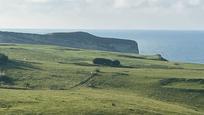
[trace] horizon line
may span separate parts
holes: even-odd
[[[15,28],[11,27],[12,28],[8,27],[9,28],[0,27],[0,31],[9,30],[27,30],[25,29],[30,30],[79,30],[77,31],[84,30],[111,30],[109,31],[113,30],[117,30],[122,31],[126,30],[133,31],[137,30],[140,31],[204,31],[204,29],[177,29],[161,28],[123,28],[125,29],[121,28],[77,28],[79,29],[75,28],[44,28],[28,27],[24,27],[26,28],[20,27],[13,27]]]

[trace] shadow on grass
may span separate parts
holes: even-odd
[[[40,64],[42,63],[33,62],[29,62],[18,60],[9,60],[9,61],[3,68],[6,74],[6,71],[12,69],[10,70],[14,69],[27,70],[43,70],[35,65]],[[27,87],[23,87],[15,86],[15,82],[19,79],[18,78],[9,76],[7,75],[0,75],[0,88],[7,89],[12,89],[27,90],[31,88]]]
[[[105,65],[93,64],[84,62],[81,62],[77,63],[70,63],[78,66],[82,66],[95,67],[109,67],[122,68],[134,68],[136,67],[128,66],[122,66],[124,65],[117,66],[113,66]]]
[[[15,85],[16,78],[15,80],[14,78],[7,76],[0,76],[0,88],[4,89],[8,89],[23,90],[28,90],[32,89],[28,87],[20,87]]]
[[[67,51],[83,51],[81,49],[73,48],[52,48],[56,50]]]
[[[79,62],[77,63],[70,63],[68,64],[73,64],[79,66],[94,67],[107,67],[122,68],[131,68],[129,69],[134,68],[138,69],[142,68],[146,68],[149,69],[147,68],[152,69],[184,69],[186,68],[178,67],[172,67],[164,65],[155,65],[157,64],[153,65],[155,64],[149,65],[138,65],[140,64],[136,65],[122,65],[122,64],[118,66],[113,66],[103,65],[95,64],[84,62]],[[64,62],[65,63],[61,62],[59,63],[63,64],[67,64]]]
[[[160,85],[164,86],[168,86],[169,84],[176,83],[194,83],[199,85],[200,84],[204,84],[204,79],[193,79],[179,78],[166,78],[168,79],[164,79],[160,80]],[[180,88],[168,87],[164,87],[167,89],[171,89],[187,92],[191,92],[204,93],[204,89],[194,89],[188,88],[188,85],[187,88]]]
[[[14,84],[14,79],[10,77],[6,76],[0,76],[0,82],[1,84],[12,85]]]
[[[40,63],[33,62],[29,62],[18,60],[10,60],[8,64],[7,65],[7,69],[15,69],[30,70],[34,70],[32,69],[38,70],[42,70],[42,69],[34,65],[37,64],[42,64]]]

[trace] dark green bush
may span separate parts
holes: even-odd
[[[11,78],[7,76],[3,75],[5,76],[0,76],[0,82],[4,84],[13,84],[13,80],[14,82],[13,78]]]
[[[109,59],[101,58],[95,58],[93,61],[94,64],[100,65],[113,66],[115,67],[120,66],[120,61],[119,60],[115,60],[113,61]]]
[[[112,64],[112,60],[103,58],[95,58],[93,61],[94,64],[103,65],[111,66]]]
[[[112,63],[112,65],[118,67],[116,66],[120,66],[120,61],[118,60],[114,60]]]
[[[8,60],[8,56],[4,55],[5,54],[0,54],[0,64],[7,64]]]

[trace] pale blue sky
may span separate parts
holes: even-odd
[[[189,29],[204,30],[204,0],[0,0],[0,28],[51,28],[84,29]]]

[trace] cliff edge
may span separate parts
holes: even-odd
[[[9,32],[0,32],[0,43],[11,43],[30,44],[34,44],[51,45],[55,45],[68,47],[84,49],[88,49],[106,51],[118,52],[129,53],[139,53],[138,45],[136,41],[123,39],[109,38],[95,36],[91,34],[84,32],[80,32],[60,33],[40,34],[21,33]]]

